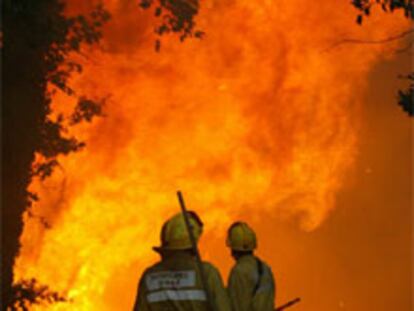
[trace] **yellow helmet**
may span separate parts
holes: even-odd
[[[254,250],[257,246],[256,233],[244,222],[235,222],[229,227],[227,236],[226,245],[233,250],[240,251],[249,251]]]
[[[163,250],[178,250],[191,249],[192,247],[191,242],[186,225],[184,217],[182,213],[178,213],[165,222],[162,228],[161,233],[161,247],[154,247],[154,250],[158,251]],[[189,216],[189,221],[195,239],[197,243],[202,233],[203,224],[201,220],[197,214],[192,211],[187,212]]]

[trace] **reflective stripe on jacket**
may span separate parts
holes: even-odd
[[[229,295],[233,311],[274,311],[275,285],[273,274],[270,267],[265,263],[252,255],[246,255],[239,258],[232,269],[229,277],[228,288]]]
[[[208,306],[206,294],[203,288],[196,264],[195,259],[189,254],[178,252],[147,269],[143,274],[139,283],[137,296],[134,307],[134,311],[185,311],[189,310],[202,311],[207,311]],[[215,311],[230,311],[231,309],[229,300],[220,275],[217,269],[212,265],[206,262],[203,262],[206,280],[211,296],[216,307]]]

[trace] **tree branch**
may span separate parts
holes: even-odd
[[[340,46],[346,44],[368,44],[372,45],[388,43],[394,41],[402,39],[408,35],[414,33],[414,28],[412,28],[393,36],[387,38],[376,40],[372,40],[350,39],[343,39],[339,41],[334,43],[323,51],[323,52],[327,52]]]

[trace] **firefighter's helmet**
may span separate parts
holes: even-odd
[[[257,246],[256,234],[248,225],[247,223],[243,222],[235,222],[229,227],[228,232],[226,243],[227,246],[236,251],[250,251],[254,250]]]
[[[191,242],[186,225],[184,217],[182,213],[178,213],[165,222],[162,228],[161,233],[161,246],[153,248],[157,251],[164,250],[183,250],[192,248]],[[203,224],[201,220],[197,214],[192,211],[187,212],[191,228],[196,242],[198,242],[202,232]]]

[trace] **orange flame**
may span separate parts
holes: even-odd
[[[106,27],[104,39],[100,47],[85,51],[86,57],[77,57],[85,69],[81,75],[73,78],[72,86],[79,93],[99,97],[110,95],[105,111],[106,117],[71,129],[71,133],[88,143],[84,151],[59,159],[61,165],[46,182],[33,181],[30,189],[39,194],[40,201],[32,207],[32,213],[46,220],[52,226],[46,229],[36,217],[24,216],[25,227],[21,239],[21,252],[15,267],[16,280],[33,277],[68,296],[72,301],[51,306],[35,306],[30,310],[121,310],[130,308],[135,292],[137,278],[144,267],[155,259],[150,247],[158,244],[159,229],[165,218],[180,210],[174,193],[178,189],[183,190],[189,208],[197,210],[205,221],[207,233],[223,240],[227,226],[242,214],[260,218],[270,215],[300,217],[300,226],[306,230],[314,230],[324,221],[335,205],[335,195],[343,184],[357,154],[359,114],[368,73],[378,61],[390,55],[389,45],[372,47],[347,45],[326,53],[325,48],[342,37],[382,38],[400,31],[405,22],[376,13],[362,29],[355,24],[355,12],[347,1],[326,1],[318,6],[304,0],[274,1],[230,1],[206,0],[202,4],[197,24],[208,34],[202,41],[192,40],[179,44],[177,38],[164,38],[161,53],[154,52],[153,19],[148,12],[140,11],[135,1],[106,0],[106,5],[113,17]],[[58,93],[53,100],[54,113],[69,111],[74,100]],[[217,255],[209,248],[209,239],[200,241],[212,261]]]

